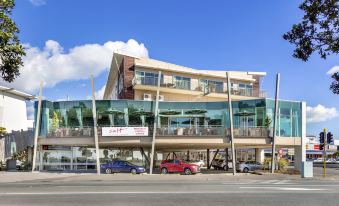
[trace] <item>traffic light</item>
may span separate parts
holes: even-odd
[[[328,132],[327,135],[327,144],[329,144],[333,142],[333,134],[330,132]]]
[[[325,140],[325,137],[324,132],[320,132],[319,136],[320,144],[321,145],[323,145]]]
[[[319,137],[320,142],[319,147],[320,150],[324,150],[324,146],[325,136],[324,132],[320,132]]]
[[[322,150],[320,151],[324,150],[324,144],[320,144],[319,146],[319,150]]]

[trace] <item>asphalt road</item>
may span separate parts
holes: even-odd
[[[159,175],[141,175],[137,176],[129,175],[105,175],[97,176],[93,174],[83,175],[76,174],[71,175],[49,178],[11,182],[4,182],[0,183],[0,205],[119,205],[136,205],[140,206],[165,205],[193,205],[197,206],[204,205],[254,205],[260,206],[267,205],[284,206],[289,205],[308,206],[317,205],[325,206],[329,205],[334,206],[339,206],[339,178],[325,179],[318,178],[312,179],[303,179],[293,176],[266,175],[261,176],[255,175],[238,176],[238,177],[218,175],[201,175],[189,176],[167,175],[163,176]]]

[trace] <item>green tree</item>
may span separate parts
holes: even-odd
[[[18,37],[19,30],[14,21],[10,17],[12,10],[15,5],[13,0],[0,0],[0,70],[2,79],[8,82],[12,82],[20,74],[19,67],[23,65],[22,57],[25,56],[25,52],[23,46],[22,46]]]
[[[283,38],[296,46],[293,56],[306,62],[313,53],[318,52],[321,58],[326,59],[327,56],[332,54],[336,55],[339,51],[339,0],[305,0],[299,7],[304,13],[302,23],[294,24],[291,30],[283,35]],[[330,88],[334,94],[339,94],[339,72],[332,74],[333,81]]]
[[[6,128],[2,127],[0,127],[0,137],[4,136],[7,132],[6,133]]]

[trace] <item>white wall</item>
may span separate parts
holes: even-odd
[[[26,103],[24,98],[16,95],[0,92],[0,127],[5,127],[7,132],[9,133],[13,130],[15,131],[23,129],[23,130],[27,130],[27,116]]]

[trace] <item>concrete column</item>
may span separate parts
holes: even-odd
[[[294,165],[295,169],[301,171],[302,162],[305,162],[306,160],[306,102],[302,102],[301,115],[302,124],[301,133],[301,145],[297,146],[295,146],[294,157]]]
[[[264,149],[256,148],[255,151],[255,160],[260,163],[263,163],[264,161]]]

